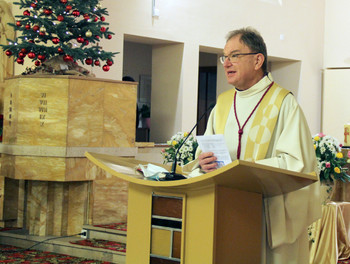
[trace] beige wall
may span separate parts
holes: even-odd
[[[324,83],[322,111],[322,127],[321,131],[326,134],[337,138],[340,143],[344,144],[344,124],[350,124],[350,107],[349,103],[350,93],[350,69],[326,69],[324,73]]]
[[[148,45],[144,45],[139,43],[130,42],[126,42],[124,44],[123,57],[124,55],[123,66],[123,76],[129,76],[133,77],[136,82],[139,82],[140,75],[151,75],[152,73],[151,69],[152,61],[152,46]]]
[[[350,18],[349,14],[350,6],[350,1],[346,0],[326,0],[325,22],[325,34],[324,41],[325,45],[324,52],[324,68],[335,68],[350,67]]]
[[[130,0],[126,1],[104,0],[101,5],[108,8],[110,15],[107,20],[110,24],[111,30],[117,34],[112,39],[101,44],[106,50],[123,51],[124,34],[170,41],[183,44],[182,63],[171,63],[172,56],[165,56],[161,60],[168,60],[166,74],[156,77],[152,69],[152,77],[159,80],[152,82],[152,98],[155,90],[170,89],[168,86],[156,87],[170,81],[166,79],[176,79],[176,83],[171,85],[172,92],[176,93],[177,104],[166,110],[168,118],[155,119],[152,107],[152,127],[151,138],[159,143],[176,132],[189,130],[196,121],[196,103],[199,53],[203,46],[216,52],[222,49],[225,43],[225,36],[230,30],[245,26],[252,26],[259,30],[264,37],[268,48],[269,56],[300,61],[300,77],[296,82],[297,98],[303,108],[313,134],[320,130],[321,69],[323,65],[324,13],[324,0],[295,0],[291,1],[283,0],[221,0],[213,2],[212,0],[154,0],[160,13],[159,17],[152,18],[152,0]],[[123,72],[123,56],[121,52],[115,59],[116,63],[108,73],[94,70],[98,77],[116,79],[121,79]],[[218,91],[223,90],[225,83],[221,68],[219,69],[218,84]],[[152,136],[155,126],[157,126],[157,135]],[[288,70],[283,73],[288,75]],[[172,76],[176,72],[178,76]]]
[[[325,36],[324,41],[325,45],[324,54],[324,80],[322,98],[322,126],[321,131],[326,134],[336,137],[341,143],[344,143],[344,125],[350,123],[350,106],[349,102],[350,90],[350,25],[350,18],[349,14],[350,6],[350,1],[346,0],[326,0],[325,25]]]

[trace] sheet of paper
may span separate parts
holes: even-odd
[[[162,167],[154,165],[149,163],[147,166],[143,166],[142,164],[139,164],[139,166],[143,173],[144,177],[151,177],[157,174],[157,173],[164,172],[168,172],[167,170]]]
[[[215,135],[210,135],[196,136],[200,149],[204,152],[213,152],[215,157],[217,158],[217,160],[218,168],[222,167],[232,162],[226,143],[222,134],[219,134]]]

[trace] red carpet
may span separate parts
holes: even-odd
[[[70,242],[70,243],[79,245],[93,247],[107,249],[116,251],[121,252],[126,252],[126,244],[118,242],[110,241],[99,239],[84,239],[86,240],[81,240],[73,242]]]
[[[98,227],[110,229],[123,231],[127,231],[127,224],[125,223],[112,223],[112,224],[96,225],[93,226]]]
[[[16,230],[20,229],[22,228],[12,227],[1,227],[0,229],[0,233],[1,231],[5,231]]]
[[[66,263],[95,264],[111,264],[111,262],[100,261],[94,260],[90,260],[85,258],[81,258],[60,254],[35,250],[22,250],[19,248],[12,246],[4,245],[0,245],[0,263],[13,263],[18,264],[16,263],[29,264],[44,264],[63,263],[68,264]]]

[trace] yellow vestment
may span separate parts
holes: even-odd
[[[242,136],[242,147],[241,158],[247,160],[266,165],[299,172],[309,173],[316,170],[316,159],[311,135],[303,113],[292,94],[275,84],[266,102],[282,99],[280,103],[272,104],[262,102],[247,123]],[[307,228],[310,224],[321,216],[321,203],[319,199],[319,182],[312,185],[286,195],[264,199],[264,209],[266,232],[266,242],[263,246],[263,264],[284,263],[307,264],[309,252],[308,243]],[[213,110],[209,118],[205,135],[223,133],[232,159],[237,159],[238,134],[238,126],[234,114],[232,98],[226,107],[227,118],[217,113],[221,107],[221,99],[218,99],[218,103]],[[269,73],[256,84],[247,90],[237,92],[236,105],[238,120],[243,124],[269,86],[272,82],[272,77]],[[271,133],[265,129],[267,123],[275,118],[275,114],[277,114]],[[195,168],[190,176],[195,176],[201,174],[200,168]],[[267,143],[262,139],[256,140],[261,136],[269,139]],[[267,119],[268,113],[275,113]],[[260,135],[262,132],[266,136]]]

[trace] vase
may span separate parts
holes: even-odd
[[[335,185],[336,181],[332,181],[334,182],[321,182],[320,187],[320,196],[322,204],[324,204],[324,205],[331,201],[332,201],[334,195]]]

